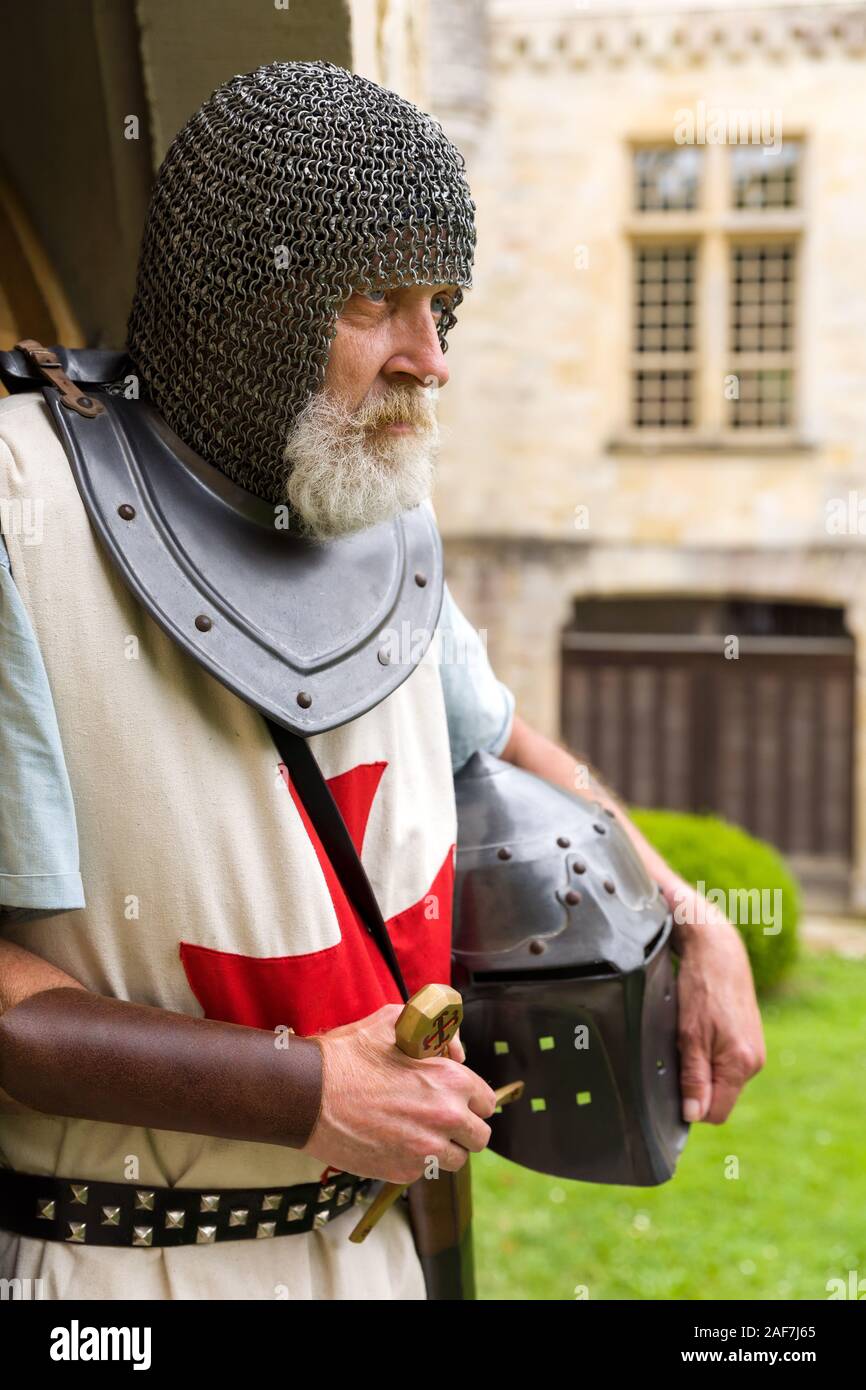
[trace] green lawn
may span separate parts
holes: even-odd
[[[658,1188],[609,1187],[565,1181],[529,1172],[488,1152],[473,1158],[474,1228],[479,1299],[573,1300],[577,1286],[587,1286],[590,1299],[827,1299],[826,1280],[847,1277],[850,1269],[866,1280],[866,961],[803,954],[782,989],[762,1001],[768,1056],[764,1070],[747,1087],[725,1126],[694,1125],[673,1180]],[[739,1179],[725,1178],[726,1159],[733,1154],[739,1159]]]

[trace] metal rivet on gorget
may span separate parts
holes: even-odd
[[[381,648],[377,654],[380,664],[385,665],[390,664],[390,655],[386,648]]]
[[[130,504],[121,504],[117,509],[120,517],[125,520],[131,520],[136,516],[135,508]]]
[[[306,709],[310,707],[312,703],[312,698],[306,691],[301,691],[296,695],[297,704],[302,708]]]
[[[84,396],[77,397],[76,403],[81,406],[87,408],[91,407],[93,403],[91,398]]]
[[[597,823],[593,823],[593,828],[597,833],[602,834],[606,834],[606,827],[596,822]]]
[[[199,614],[195,620],[195,626],[199,631],[206,632],[212,628],[212,621],[207,615]]]
[[[512,853],[508,848],[503,846],[498,849],[497,853],[499,860],[508,860],[512,857]]]
[[[603,883],[603,887],[610,895],[616,892],[615,885],[611,879],[605,879]]]
[[[417,571],[414,576],[414,580],[417,586],[422,588],[426,586],[427,582],[427,577],[423,574]]]
[[[572,865],[573,872],[577,874],[582,874],[586,872],[587,867],[585,861],[576,858]]]
[[[615,815],[614,811],[606,807],[604,810],[606,815],[610,818],[615,820]]]
[[[577,905],[581,899],[581,894],[574,890],[569,890],[564,894],[566,904],[571,905]]]
[[[546,951],[546,944],[542,941],[534,938],[529,944],[529,949],[532,954],[540,955]]]

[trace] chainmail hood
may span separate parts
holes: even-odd
[[[175,137],[158,172],[145,225],[128,332],[128,349],[141,375],[144,389],[176,435],[241,486],[272,502],[284,501],[282,450],[288,430],[313,393],[322,385],[337,314],[352,291],[415,284],[471,285],[475,209],[464,174],[465,162],[438,122],[393,92],[327,62],[270,63],[220,86]],[[441,345],[456,316],[446,309],[438,323]]]

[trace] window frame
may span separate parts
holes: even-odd
[[[628,202],[622,226],[629,280],[628,317],[625,356],[627,375],[620,411],[622,426],[608,443],[609,451],[634,450],[657,454],[664,451],[785,452],[813,449],[803,432],[805,416],[803,346],[805,335],[805,301],[809,143],[800,130],[789,132],[784,139],[799,146],[797,173],[798,205],[794,208],[738,209],[734,202],[733,144],[707,144],[700,146],[702,158],[696,209],[687,211],[638,211],[635,207],[635,154],[643,148],[677,148],[669,136],[628,139],[625,152],[628,163]],[[724,394],[725,378],[734,371],[731,338],[731,248],[744,242],[794,244],[793,345],[785,363],[792,371],[791,424],[783,427],[737,427],[728,421],[729,403]],[[635,255],[641,245],[662,246],[686,243],[696,246],[696,335],[693,362],[694,427],[686,428],[650,428],[633,425],[634,375],[647,355],[636,352]],[[767,354],[767,368],[774,366],[776,354]],[[671,370],[682,369],[672,355]]]

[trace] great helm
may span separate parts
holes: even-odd
[[[461,1032],[468,1064],[494,1088],[520,1078],[526,1083],[523,1097],[491,1117],[491,1149],[523,1166],[560,1177],[611,1184],[653,1186],[671,1178],[689,1129],[680,1117],[675,983],[671,951],[672,916],[617,820],[599,806],[487,754],[475,754],[456,777],[458,824],[452,982],[463,996],[465,1012]]]

